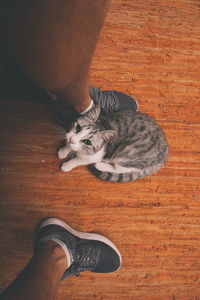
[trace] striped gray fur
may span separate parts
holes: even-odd
[[[122,111],[108,114],[104,116],[100,116],[98,120],[98,125],[108,130],[113,130],[117,131],[118,135],[114,140],[106,145],[106,152],[102,160],[111,164],[114,162],[121,166],[128,168],[136,168],[137,170],[125,173],[113,173],[99,171],[95,173],[95,167],[93,170],[94,175],[103,180],[114,182],[127,182],[136,180],[142,178],[158,171],[164,164],[167,158],[168,151],[168,147],[166,139],[162,130],[150,116],[142,113],[130,111]]]

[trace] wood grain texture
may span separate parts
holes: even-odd
[[[102,275],[86,273],[78,278],[71,278],[62,282],[58,291],[57,300],[94,299],[105,299],[121,300],[125,299],[156,300],[174,299],[179,300],[200,300],[200,159],[200,111],[199,107],[200,89],[200,33],[199,0],[160,1],[156,0],[141,1],[125,0],[114,0],[112,4],[94,56],[91,72],[90,84],[107,89],[114,89],[129,93],[138,100],[141,111],[149,114],[156,119],[165,131],[170,147],[170,155],[166,166],[157,174],[135,182],[122,184],[103,182],[97,179],[84,167],[80,167],[66,174],[59,171],[60,162],[55,155],[60,141],[46,124],[53,122],[54,113],[51,105],[11,101],[1,105],[0,128],[1,133],[0,168],[1,201],[0,206],[0,289],[5,288],[21,270],[31,256],[35,227],[41,219],[50,216],[55,216],[64,220],[78,230],[96,232],[105,235],[115,243],[122,253],[123,263],[121,270],[110,275]]]

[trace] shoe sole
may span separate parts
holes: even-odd
[[[139,108],[139,104],[137,100],[134,99],[135,102],[137,106],[136,112],[138,112]]]
[[[81,232],[74,229],[67,224],[61,220],[57,218],[48,218],[41,223],[38,229],[40,230],[45,227],[49,225],[57,225],[62,227],[69,232],[75,236],[82,239],[91,240],[96,240],[104,243],[111,247],[118,255],[120,259],[120,265],[118,269],[116,270],[118,270],[121,268],[122,262],[121,254],[120,253],[116,246],[107,238],[102,235],[97,234],[93,233]]]

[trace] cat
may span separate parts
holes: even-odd
[[[136,180],[152,174],[161,168],[164,164],[167,158],[168,152],[168,145],[162,130],[151,117],[145,114],[129,110],[114,112],[103,115],[100,114],[100,107],[97,105],[89,112],[80,118],[72,124],[70,129],[66,134],[66,145],[58,150],[58,157],[61,159],[68,158],[61,166],[62,171],[67,172],[80,165],[90,165],[90,169],[93,174],[102,180],[114,182],[127,182]]]

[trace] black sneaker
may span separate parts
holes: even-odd
[[[137,111],[138,109],[138,105],[137,101],[128,95],[117,91],[105,90],[100,90],[99,88],[89,87],[89,90],[90,96],[93,100],[96,105],[99,104],[102,109],[106,113],[124,110],[130,110]]]
[[[137,111],[138,109],[138,102],[128,95],[120,92],[114,91],[103,91],[98,88],[90,87],[89,90],[90,96],[93,100],[95,105],[99,104],[101,108],[101,114],[109,113],[111,112],[125,110],[130,110]],[[57,119],[61,124],[70,123],[76,120],[81,116],[68,110],[67,110],[65,106],[56,101],[54,102],[57,113]],[[50,93],[49,94],[53,100],[56,100],[55,95],[56,94]]]
[[[36,246],[49,240],[53,240],[58,243],[62,247],[66,254],[68,260],[71,264],[69,268],[65,272],[62,278],[62,280],[72,275],[78,276],[81,272],[85,271],[89,271],[97,273],[108,273],[113,272],[117,270],[121,267],[121,256],[119,251],[116,247],[110,240],[105,237],[101,235],[92,233],[80,232],[75,230],[65,223],[59,219],[55,218],[49,218],[42,222],[38,229],[36,241]]]

